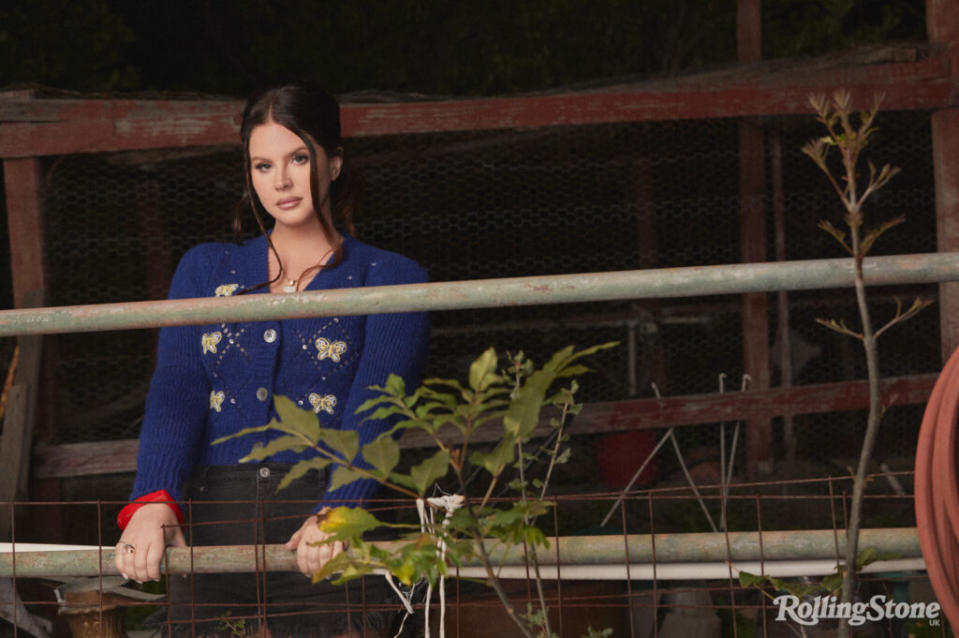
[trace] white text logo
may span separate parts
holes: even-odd
[[[840,603],[836,596],[818,596],[810,600],[802,600],[794,595],[779,595],[773,601],[778,607],[777,621],[791,620],[805,626],[815,625],[821,620],[846,619],[851,626],[858,626],[868,621],[877,621],[887,619],[937,619],[940,614],[940,604],[936,602],[929,603],[921,602],[908,603],[889,600],[883,595],[874,595],[868,602]]]

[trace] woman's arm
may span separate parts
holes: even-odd
[[[191,326],[161,328],[158,345],[157,364],[148,393],[137,458],[137,472],[130,503],[118,517],[123,533],[116,554],[116,567],[138,581],[158,579],[159,562],[166,544],[183,544],[183,535],[178,526],[183,522],[179,509],[173,504],[162,503],[180,497],[183,484],[198,455],[209,401],[209,383],[202,365],[199,329]],[[208,265],[198,247],[190,251],[181,259],[172,281],[169,299],[203,297],[200,281]]]

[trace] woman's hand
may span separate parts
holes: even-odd
[[[344,550],[344,544],[339,541],[329,543],[319,544],[331,536],[320,530],[319,523],[325,511],[321,511],[319,515],[310,516],[284,546],[290,550],[296,550],[298,568],[305,576],[310,577],[322,568],[326,563]]]
[[[126,578],[131,578],[139,583],[160,578],[160,565],[166,546],[186,546],[185,539],[175,513],[168,505],[161,503],[152,503],[141,506],[132,516],[116,546],[115,555],[115,564],[118,571]]]

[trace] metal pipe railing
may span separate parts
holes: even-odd
[[[587,565],[656,564],[735,561],[833,560],[842,555],[845,544],[845,530],[822,530],[710,533],[674,533],[551,537],[549,550],[538,551],[538,559],[541,565]],[[259,545],[172,547],[166,550],[166,569],[171,573],[232,573],[260,571],[297,571],[295,552],[278,545]],[[0,552],[0,577],[11,577],[15,573],[17,577],[50,577],[116,575],[112,547],[65,551],[33,551],[10,553],[11,545],[6,543],[7,553]],[[875,548],[882,554],[899,558],[913,558],[922,556],[916,528],[879,528],[860,530],[860,546]],[[525,566],[523,546],[488,541],[493,564]],[[387,550],[393,549],[394,541],[375,543]],[[463,566],[477,566],[478,560],[466,560]]]
[[[785,290],[806,290],[853,286],[854,266],[851,258],[770,263],[739,264],[580,274],[476,280],[281,294],[120,303],[0,311],[0,336],[119,330],[165,326],[314,317],[513,306],[731,294]],[[867,285],[917,284],[959,280],[959,253],[933,253],[866,258],[863,265]]]

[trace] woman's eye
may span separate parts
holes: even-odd
[[[271,167],[270,164],[266,163],[258,163],[254,165],[254,169],[260,172],[263,172],[267,170]]]
[[[309,162],[309,155],[304,153],[302,154],[298,154],[294,155],[293,160],[293,164],[303,164]]]

